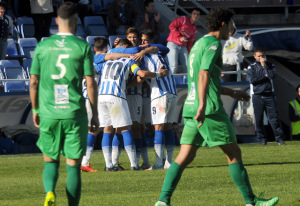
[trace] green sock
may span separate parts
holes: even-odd
[[[237,186],[241,193],[244,199],[246,204],[253,204],[254,202],[254,195],[250,184],[249,179],[247,172],[247,170],[245,169],[242,161],[238,161],[238,162],[231,164],[229,164],[229,168],[231,176],[233,180]]]
[[[166,174],[166,176],[164,182],[159,200],[160,201],[162,201],[168,204],[170,204],[170,199],[181,177],[183,171],[179,165],[175,162],[173,162],[169,168]]]
[[[59,167],[59,163],[57,162],[44,162],[43,179],[44,188],[46,193],[46,194],[50,191],[54,192],[55,188],[58,178],[59,174],[58,171]]]
[[[81,194],[81,173],[80,168],[81,164],[79,164],[72,166],[71,166],[67,164],[66,163],[67,175],[66,191],[67,195],[69,204],[69,206],[75,206],[79,205],[80,198]]]

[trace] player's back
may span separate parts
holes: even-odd
[[[152,91],[151,92],[151,99],[158,98],[156,97],[162,96],[167,93],[171,93],[172,94],[177,95],[176,86],[176,85],[172,72],[169,68],[169,66],[167,62],[161,55],[157,54],[146,54],[144,58],[144,65],[145,69],[150,71],[153,72],[158,72],[158,69],[163,65],[165,69],[169,69],[169,74],[167,77],[161,78],[155,78],[151,79],[151,84],[150,86]]]
[[[79,117],[86,113],[84,105],[85,101],[82,95],[82,80],[84,75],[93,75],[93,55],[90,47],[87,43],[73,35],[55,35],[39,43],[36,49],[31,69],[31,74],[35,74],[40,75],[39,92],[40,115],[50,119],[67,119]]]
[[[102,71],[101,80],[101,84],[99,90],[99,94],[102,95],[113,95],[125,99],[126,97],[125,91],[126,87],[127,80],[130,73],[134,73],[137,68],[139,69],[136,63],[136,62],[129,58],[120,58],[120,59],[112,61],[112,60],[107,61]]]

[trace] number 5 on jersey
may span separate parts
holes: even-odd
[[[64,59],[68,59],[70,55],[68,54],[61,54],[60,56],[59,54],[56,64],[56,66],[60,68],[60,74],[56,75],[57,74],[53,74],[52,73],[51,78],[57,80],[63,78],[66,73],[66,66],[61,62],[63,58]]]

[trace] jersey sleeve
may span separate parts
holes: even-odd
[[[200,68],[198,69],[203,70],[208,70],[212,69],[217,59],[221,54],[222,48],[221,44],[217,42],[213,42],[213,43],[206,45],[204,52],[203,50],[203,55],[201,61]],[[196,59],[200,59],[198,58],[196,57]]]
[[[39,75],[40,75],[40,63],[38,58],[39,52],[39,50],[40,46],[38,45],[35,50],[34,55],[32,62],[31,68],[30,70],[30,74]]]
[[[92,51],[90,45],[87,45],[86,49],[86,53],[85,54],[83,66],[84,66],[84,75],[87,76],[92,76],[94,75],[94,71],[93,68],[94,70],[93,64],[94,58],[93,58],[94,56]]]
[[[131,60],[129,63],[130,70],[135,76],[136,74],[136,72],[141,69],[134,60]]]

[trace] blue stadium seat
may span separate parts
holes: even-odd
[[[183,84],[188,84],[188,80],[187,75],[184,75],[183,78]]]
[[[38,43],[36,38],[22,38],[24,39],[20,38],[22,39],[18,39],[19,48],[21,56],[22,55],[24,55],[28,58],[33,58],[34,54],[34,50]]]
[[[16,44],[14,40],[15,39],[7,39],[7,41],[8,45],[6,54],[9,56],[17,56],[19,55],[18,52]]]
[[[100,16],[87,16],[85,17],[84,18],[84,23],[87,35],[90,36],[108,36],[107,28],[105,24],[104,23],[103,18]]]
[[[104,8],[108,8],[109,6],[114,0],[103,0],[103,6]]]
[[[53,17],[51,23],[49,30],[50,37],[52,35],[54,35],[58,33],[58,26],[55,21],[55,17]]]
[[[121,38],[126,38],[126,36],[124,35],[112,35],[110,36],[109,37],[109,44],[110,48],[113,48],[115,39],[118,37]]]
[[[106,38],[103,36],[87,36],[86,38],[86,42],[88,42],[91,46],[92,51],[95,53],[94,48],[94,39],[97,37],[101,37]]]
[[[23,62],[23,67],[27,74],[26,73],[28,79],[30,76],[30,70],[32,62],[32,59],[24,59]]]
[[[104,11],[104,6],[103,8],[102,1],[100,0],[92,0],[92,3],[94,7],[96,15],[97,13],[97,15],[101,14],[99,15],[103,14],[107,15],[107,11],[108,10]]]
[[[5,92],[24,92],[26,91],[26,87],[24,81],[8,81],[10,82],[5,82],[4,87]]]
[[[34,37],[35,28],[34,25],[33,19],[30,17],[18,17],[17,20],[17,27],[20,34],[22,38],[27,38]]]
[[[5,79],[26,79],[26,75],[24,69],[20,66],[18,67],[5,67],[3,70],[3,72]]]
[[[175,81],[176,85],[179,85],[184,84],[183,77],[184,76],[174,76]]]
[[[0,63],[2,69],[4,69],[6,67],[16,67],[21,66],[18,60],[1,60]]]

